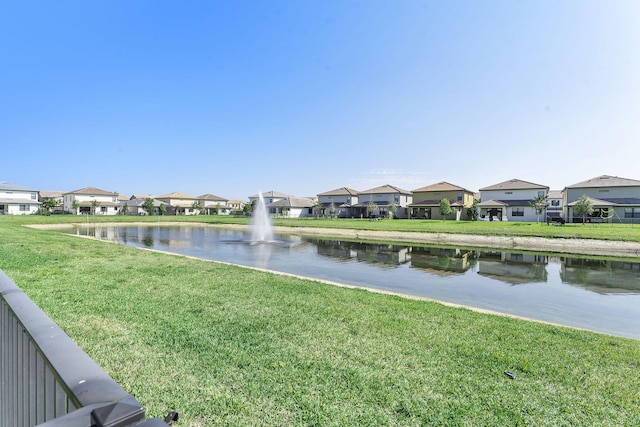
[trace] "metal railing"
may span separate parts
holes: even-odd
[[[144,409],[135,398],[127,393],[110,377],[82,350],[37,306],[25,294],[4,272],[0,271],[0,426],[7,427],[57,426],[84,427],[167,426],[165,422],[158,419],[146,419]]]

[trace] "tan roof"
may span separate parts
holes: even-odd
[[[202,200],[219,201],[223,201],[225,202],[229,199],[225,199],[221,197],[212,194],[206,193],[208,194],[204,194],[197,197],[197,199]]]
[[[62,197],[63,193],[62,191],[40,191],[40,197],[43,198],[55,198]]]
[[[160,196],[155,197],[158,199],[184,199],[195,200],[198,198],[183,193],[177,192],[173,192]]]
[[[562,196],[562,191],[560,190],[550,190],[547,195],[549,199],[560,199],[564,196]]]
[[[351,188],[346,187],[342,187],[337,189],[336,189],[325,192],[318,194],[318,196],[336,196],[347,195],[351,195],[355,196],[359,193],[358,191]]]
[[[111,192],[103,190],[93,187],[86,187],[81,189],[66,193],[63,194],[67,194],[98,195],[118,196],[116,195],[119,195],[115,192]]]
[[[385,194],[392,193],[411,194],[411,192],[394,186],[387,185],[382,186],[363,191],[359,192],[359,194]]]
[[[542,185],[529,182],[517,179],[513,179],[506,181],[483,188],[480,189],[480,191],[509,190],[534,189],[548,189],[549,187]]]
[[[617,177],[615,176],[603,175],[591,179],[568,186],[565,188],[583,188],[606,187],[617,187],[636,186],[640,186],[640,181],[636,180]]]
[[[462,187],[457,186],[447,182],[443,181],[438,183],[429,185],[412,191],[415,192],[433,192],[456,191],[463,191],[467,192],[472,193],[472,192]]]

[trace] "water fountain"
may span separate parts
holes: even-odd
[[[262,193],[259,190],[257,203],[254,208],[250,225],[251,236],[249,241],[252,243],[265,243],[274,241],[274,233],[271,219],[266,207]]]

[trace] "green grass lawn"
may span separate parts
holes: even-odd
[[[147,408],[148,415],[162,417],[172,408],[180,412],[179,426],[369,425],[394,426],[421,425],[530,425],[535,426],[590,425],[640,425],[640,341],[620,338],[448,307],[437,303],[330,286],[316,282],[89,240],[20,226],[28,222],[68,221],[67,217],[0,217],[0,267],[126,390]],[[350,226],[398,226],[419,221],[345,221]],[[322,226],[343,221],[317,220]],[[505,376],[504,371],[515,373],[515,380]],[[556,229],[563,227],[527,226]]]
[[[483,222],[428,220],[388,220],[374,221],[358,219],[288,219],[276,218],[273,225],[292,227],[342,228],[347,229],[414,232],[471,234],[480,235],[514,236],[560,238],[575,238],[640,242],[640,225],[624,224],[567,224],[563,226],[549,225],[545,223],[519,222]],[[7,216],[1,220],[16,223],[59,223],[82,222],[94,223],[107,222],[174,222],[181,221],[217,224],[249,224],[249,217],[237,218],[223,215],[205,216],[135,216],[91,216],[58,215],[54,216]]]

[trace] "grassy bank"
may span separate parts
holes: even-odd
[[[178,425],[336,425],[640,425],[640,341],[618,338],[453,308],[434,303],[329,286],[313,282],[204,261],[194,260],[21,227],[29,218],[0,219],[0,267],[95,360],[156,417],[174,408],[182,414]],[[505,376],[504,371],[514,372],[515,380]],[[378,221],[390,224],[404,221]]]
[[[640,242],[640,225],[624,224],[567,224],[563,226],[549,225],[545,223],[445,221],[435,220],[389,220],[373,221],[357,219],[288,219],[278,218],[273,221],[275,225],[294,227],[336,228],[362,230],[460,234],[518,237],[573,238]],[[0,217],[0,221],[5,221],[17,224],[24,223],[56,224],[61,223],[83,222],[88,223],[113,222],[198,222],[214,224],[249,224],[249,218],[238,218],[227,216],[164,216],[160,217],[102,216],[84,216],[65,215],[61,216],[10,216]]]

